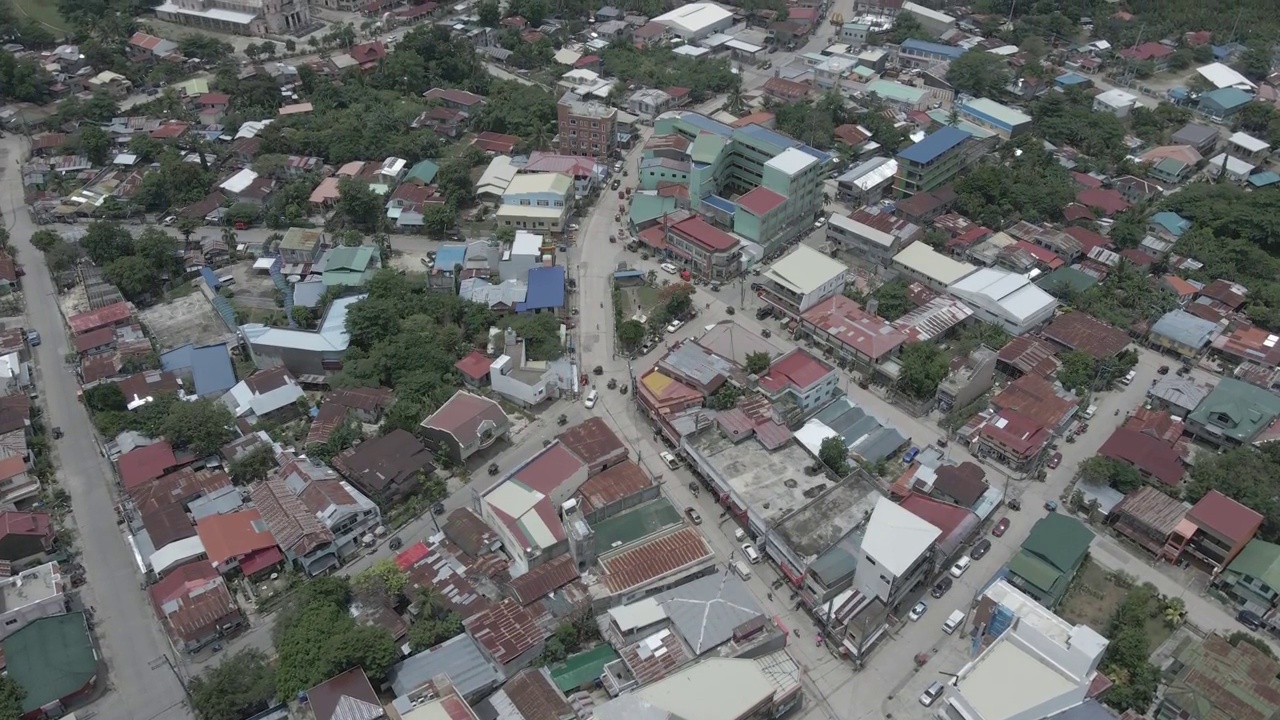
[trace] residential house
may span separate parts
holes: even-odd
[[[48,514],[41,511],[26,512],[7,510],[0,512],[0,560],[9,564],[12,568],[19,569],[43,559],[55,551],[56,536]]]
[[[1220,331],[1219,324],[1182,310],[1172,310],[1159,318],[1152,326],[1147,337],[1148,343],[1162,350],[1187,358],[1199,357],[1214,341]]]
[[[1151,717],[1157,720],[1272,720],[1276,714],[1276,701],[1280,696],[1280,661],[1248,642],[1233,642],[1214,632],[1202,640],[1190,639],[1176,647],[1167,669],[1161,693]]]
[[[1155,183],[1132,175],[1126,175],[1113,179],[1112,185],[1130,205],[1137,205],[1162,197],[1163,189]]]
[[[489,377],[493,390],[508,399],[525,407],[532,407],[548,399],[559,397],[560,393],[573,387],[576,366],[562,358],[550,361],[539,361],[528,357],[525,344],[510,327],[504,331],[503,354],[491,363]]]
[[[376,424],[381,422],[384,414],[394,402],[395,398],[394,391],[388,388],[380,387],[370,388],[364,387],[333,390],[326,398],[326,402],[343,405],[359,421],[366,424]]]
[[[1186,418],[1188,432],[1204,442],[1221,447],[1231,447],[1251,443],[1280,416],[1280,397],[1254,385],[1233,378],[1225,377],[1219,379],[1217,384]]]
[[[1009,563],[1008,582],[1051,610],[1061,602],[1069,585],[1087,556],[1089,547],[1095,534],[1073,517],[1057,513],[1050,513],[1037,521],[1018,552]]]
[[[260,422],[279,424],[288,422],[301,416],[308,405],[305,394],[295,379],[285,367],[279,367],[269,370],[261,371],[241,381],[222,396],[222,401],[236,418],[244,420],[248,425],[255,425]]]
[[[1147,481],[1159,483],[1172,488],[1179,488],[1186,472],[1181,454],[1174,444],[1135,430],[1122,427],[1116,429],[1104,444],[1098,449],[1098,455],[1112,459],[1132,467]]]
[[[1230,596],[1240,605],[1261,615],[1280,604],[1280,545],[1255,538],[1249,542],[1214,581],[1216,587]]]
[[[773,263],[761,278],[759,292],[763,293],[762,299],[778,308],[787,316],[796,317],[809,310],[820,302],[843,292],[848,268],[825,254],[806,245],[800,244],[790,253]]]
[[[456,465],[460,466],[474,454],[491,446],[506,435],[510,427],[510,420],[497,402],[460,389],[440,408],[422,421],[419,431],[424,437],[426,447],[437,456],[448,457]]]
[[[862,372],[872,372],[884,362],[892,358],[909,339],[907,335],[843,295],[836,295],[819,303],[802,314],[800,318],[800,331],[821,347],[832,352],[841,361],[851,363]]]
[[[466,112],[473,115],[481,109],[486,102],[486,97],[458,89],[437,87],[426,92],[423,97],[429,101],[437,101],[444,107],[459,111]]]
[[[505,677],[510,677],[531,664],[542,652],[547,634],[538,624],[533,614],[512,599],[506,599],[483,612],[466,619],[464,625],[466,632],[479,646],[483,654],[500,669]]]
[[[1254,99],[1252,95],[1240,89],[1233,87],[1227,87],[1213,90],[1202,94],[1199,99],[1198,110],[1205,115],[1217,121],[1226,121],[1233,117]]]
[[[303,383],[325,383],[328,375],[339,371],[350,340],[345,328],[347,311],[351,305],[364,299],[364,295],[342,297],[332,303],[321,319],[318,328],[313,331],[253,324],[242,325],[240,329],[249,348],[251,356],[259,367],[268,368],[285,366]]]
[[[500,226],[529,230],[540,234],[564,232],[574,198],[573,180],[570,176],[559,173],[516,174],[511,180],[502,194],[502,202],[497,211],[496,218]]]
[[[92,694],[101,672],[101,660],[83,610],[41,618],[5,638],[0,646],[6,661],[6,677],[24,691],[21,708],[23,720],[32,720],[52,716],[64,716],[67,707],[76,707],[86,702]]]
[[[1211,155],[1216,148],[1220,140],[1220,134],[1216,128],[1206,125],[1194,123],[1188,123],[1171,135],[1171,142],[1177,144],[1188,145],[1194,148],[1204,157]]]
[[[305,691],[305,696],[314,720],[387,720],[388,716],[382,704],[363,669],[355,667]]]
[[[229,513],[207,516],[196,522],[196,530],[211,565],[224,575],[238,569],[247,577],[274,567],[285,559],[268,525],[257,508]]]
[[[421,477],[429,475],[435,471],[434,458],[422,443],[410,433],[397,429],[386,435],[364,441],[344,451],[333,459],[335,469],[358,488],[385,507],[413,492],[419,486]]]
[[[69,602],[64,593],[69,588],[61,573],[58,563],[50,562],[33,568],[26,569],[0,579],[0,600],[4,601],[0,608],[0,641],[43,618],[58,616],[67,613]]]
[[[1121,57],[1137,63],[1150,63],[1154,73],[1162,72],[1167,69],[1169,59],[1175,54],[1175,47],[1159,42],[1150,41],[1138,45],[1120,50],[1117,54]]]
[[[223,578],[213,566],[198,562],[182,565],[146,590],[176,653],[192,653],[198,651],[245,624],[246,620],[232,596]]]
[[[1180,523],[1168,540],[1165,555],[1175,562],[1184,558],[1215,575],[1227,567],[1254,538],[1263,521],[1261,514],[1226,496],[1216,490],[1212,490],[1198,501],[1188,512],[1184,522]]]
[[[160,354],[161,369],[174,374],[183,380],[183,386],[188,393],[202,398],[222,395],[236,385],[235,370],[226,344],[197,346],[190,344]]]
[[[325,242],[324,234],[320,230],[300,228],[290,228],[279,243],[276,249],[283,261],[287,265],[299,265],[316,262],[320,258]]]
[[[1094,96],[1092,108],[1094,112],[1110,113],[1122,119],[1128,116],[1137,103],[1137,96],[1123,90],[1113,88]]]
[[[575,425],[560,433],[556,438],[559,443],[579,459],[588,468],[588,477],[594,477],[614,466],[627,461],[629,456],[629,451],[622,441],[601,418],[595,417]]]
[[[984,346],[978,346],[966,357],[961,357],[952,362],[951,370],[938,386],[936,397],[938,410],[945,413],[955,409],[967,407],[993,387],[997,352]]]
[[[379,264],[378,249],[370,246],[348,247],[344,246],[334,248],[326,252],[324,259],[323,281],[326,288],[337,286],[364,287],[377,271]]]

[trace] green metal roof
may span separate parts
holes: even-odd
[[[1176,675],[1166,683],[1165,699],[1168,704],[1187,712],[1192,720],[1259,720],[1275,717],[1276,709],[1275,699],[1280,693],[1280,662],[1267,657],[1247,642],[1232,646],[1220,635],[1214,634],[1201,641],[1189,639],[1175,651],[1174,656],[1181,665]]]
[[[1046,594],[1050,594],[1061,576],[1060,572],[1039,558],[1024,550],[1015,555],[1009,563],[1009,573],[1023,579]]]
[[[1094,537],[1094,533],[1077,520],[1066,515],[1054,512],[1047,515],[1036,522],[1027,538],[1022,545],[1022,549],[1042,559],[1060,573],[1069,573],[1075,570],[1083,560]]]
[[[1273,589],[1280,592],[1280,546],[1257,538],[1248,543],[1227,568],[1226,572],[1230,574],[1243,575],[1258,579]]]
[[[616,545],[629,544],[661,529],[681,523],[681,514],[668,500],[660,498],[599,522],[594,526],[597,546],[603,554]]]
[[[405,181],[412,180],[417,180],[425,185],[431,184],[439,170],[439,165],[429,159],[424,159],[416,164],[409,170],[404,179]]]
[[[24,714],[78,692],[95,679],[98,669],[98,661],[82,611],[36,620],[3,640],[3,651],[7,665],[7,675],[28,692],[23,703]]]
[[[1098,279],[1073,267],[1065,267],[1054,271],[1036,283],[1040,288],[1056,296],[1060,297],[1067,292],[1081,293],[1098,283]]]
[[[1223,377],[1210,393],[1187,418],[1194,423],[1206,428],[1211,433],[1217,433],[1241,442],[1250,442],[1263,429],[1280,415],[1280,397],[1264,389],[1243,381]]]
[[[690,149],[690,156],[693,162],[708,164],[714,163],[723,151],[727,142],[725,138],[709,133],[702,133],[695,140]]]
[[[606,664],[620,658],[619,654],[608,644],[601,644],[593,649],[570,656],[564,661],[550,668],[550,673],[554,682],[562,692],[568,693],[590,684],[600,677]]]
[[[677,209],[677,198],[646,193],[633,195],[630,207],[629,216],[630,221],[635,227],[657,219]]]
[[[348,271],[361,273],[367,270],[374,256],[374,248],[368,246],[348,247],[344,246],[335,248],[331,251],[325,266],[325,272],[336,271]]]

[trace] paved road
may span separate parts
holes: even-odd
[[[62,484],[71,493],[76,531],[88,582],[80,591],[84,605],[95,606],[101,650],[107,665],[105,676],[107,692],[92,706],[101,720],[177,720],[193,717],[183,704],[184,693],[176,677],[158,660],[171,649],[140,586],[141,578],[115,521],[112,470],[100,453],[88,415],[76,398],[76,379],[63,370],[63,357],[70,350],[63,322],[43,258],[28,241],[34,229],[25,210],[18,164],[26,151],[26,139],[10,133],[0,144],[0,207],[19,259],[26,269],[24,284],[28,327],[38,330],[45,341],[31,353],[40,377],[40,389],[51,425],[63,428],[65,438],[54,442]]]

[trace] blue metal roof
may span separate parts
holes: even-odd
[[[195,386],[195,393],[202,397],[224,393],[236,384],[234,369],[226,344],[220,344],[196,347],[192,344],[188,344],[160,355],[161,369],[171,372],[189,374]]]
[[[528,273],[528,286],[525,302],[516,304],[516,312],[525,312],[546,309],[555,309],[563,307],[565,303],[565,268],[561,266],[531,268]]]
[[[737,132],[749,138],[768,143],[785,149],[800,145],[799,141],[784,134],[759,125],[751,124],[737,129]]]
[[[1262,187],[1271,185],[1280,182],[1280,175],[1272,171],[1264,171],[1250,177],[1248,181],[1253,187]]]
[[[711,195],[703,198],[702,202],[720,211],[731,215],[736,212],[737,206],[732,202],[717,195]]]
[[[213,270],[207,266],[200,267],[200,274],[203,280],[204,280],[211,290],[219,290],[220,284]]]
[[[435,267],[444,272],[453,272],[455,266],[461,265],[465,266],[466,245],[447,243],[440,246],[437,252],[435,263]]]
[[[1059,85],[1064,86],[1070,86],[1087,83],[1089,82],[1088,78],[1082,76],[1074,73],[1065,73],[1055,78],[1055,82]]]
[[[681,114],[681,120],[691,125],[700,130],[727,137],[731,136],[734,129],[727,125],[700,114],[691,112],[686,112]]]
[[[832,153],[828,153],[804,144],[800,144],[797,149],[816,158],[823,163],[829,163],[834,156]]]
[[[905,50],[915,50],[928,53],[939,54],[954,59],[959,57],[968,51],[963,48],[920,40],[912,38],[907,40],[902,43],[901,48]]]
[[[955,127],[945,126],[899,153],[900,158],[919,164],[927,164],[966,140],[969,134]]]
[[[644,272],[639,270],[626,270],[622,271],[617,271],[613,274],[614,280],[636,279],[644,277]]]

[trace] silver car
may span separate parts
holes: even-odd
[[[943,693],[944,687],[941,682],[935,681],[928,686],[919,698],[919,702],[926,707],[931,706]]]

